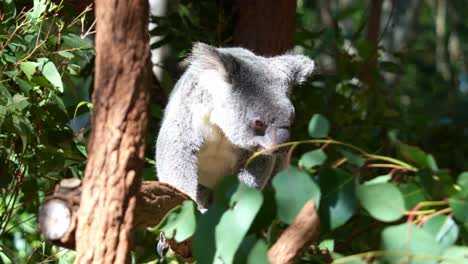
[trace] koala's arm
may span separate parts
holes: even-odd
[[[179,131],[176,126],[171,126],[164,123],[159,134],[157,141],[156,151],[157,173],[159,181],[171,184],[191,197],[200,206],[204,204],[201,197],[199,195],[198,178],[197,173],[197,155],[199,148],[199,144],[195,144],[191,139],[191,134],[189,130],[178,133]],[[173,124],[169,122],[168,124]]]
[[[277,159],[276,155],[261,155],[253,160],[248,166],[240,169],[238,176],[239,180],[247,185],[247,186],[258,189],[263,189],[268,183],[270,179],[275,168],[276,161]]]

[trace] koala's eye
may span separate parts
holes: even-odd
[[[264,122],[263,121],[259,119],[255,119],[253,122],[253,127],[257,135],[264,135],[266,128],[266,126]]]

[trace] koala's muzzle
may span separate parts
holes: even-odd
[[[275,132],[275,136],[274,140],[276,143],[275,145],[284,143],[288,141],[289,141],[290,137],[289,128],[287,127],[278,127]]]
[[[278,145],[284,143],[288,142],[290,138],[289,127],[272,127],[266,134],[264,138],[264,141],[259,145],[261,145],[261,149],[266,150],[273,149],[270,151],[268,151],[264,154],[272,154],[286,151],[287,149],[288,148],[271,149]]]

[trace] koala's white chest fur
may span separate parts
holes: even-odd
[[[198,179],[200,184],[209,188],[212,188],[219,184],[224,176],[234,174],[237,167],[238,159],[238,150],[225,136],[219,127],[211,123],[208,116],[202,116],[202,127],[200,127],[204,137],[204,143],[198,154]]]

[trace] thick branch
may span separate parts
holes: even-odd
[[[272,264],[292,264],[301,255],[304,248],[312,241],[318,238],[319,234],[319,228],[320,224],[314,200],[309,200],[304,206],[292,224],[284,231],[276,242],[269,251],[268,254],[269,259]]]
[[[45,203],[40,207],[39,216],[39,227],[46,239],[57,245],[72,249],[76,246],[75,236],[76,226],[81,198],[81,182],[77,179],[64,179],[57,185],[53,194],[47,197]],[[155,181],[144,181],[137,195],[134,224],[136,228],[141,228],[152,227],[156,226],[169,211],[190,197],[167,184]],[[176,244],[170,241],[171,247],[179,257],[186,259],[190,259],[191,255],[190,241],[180,244]]]

